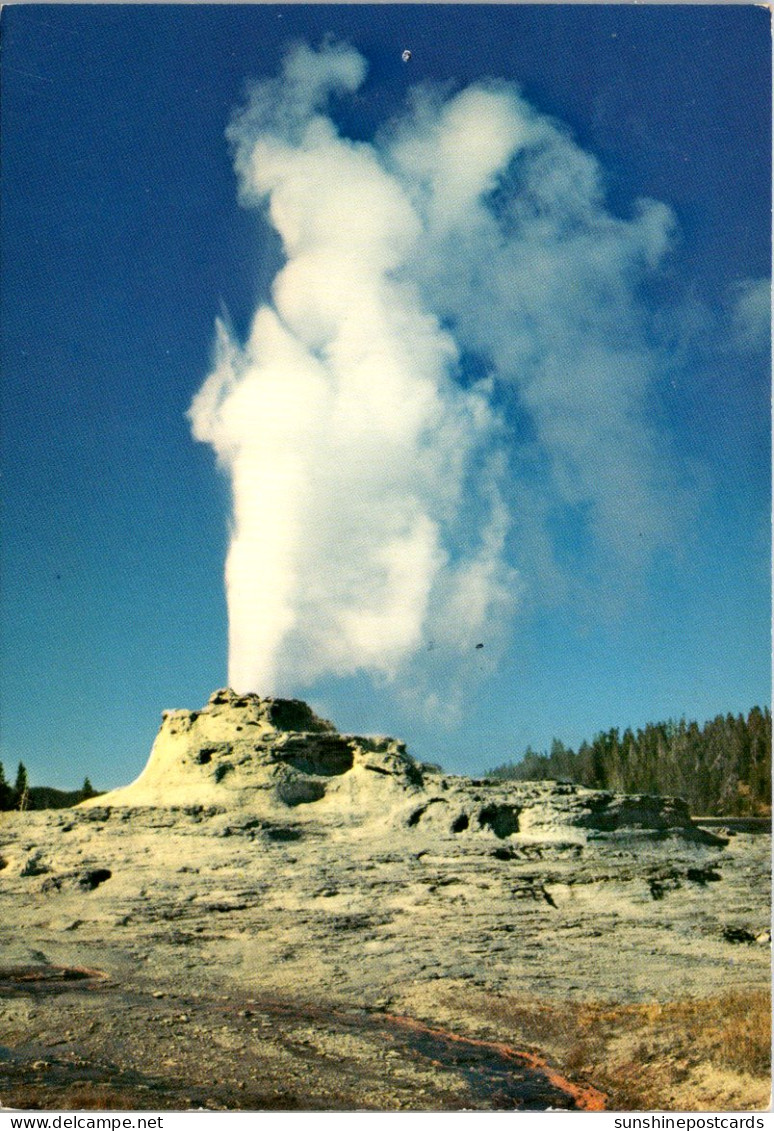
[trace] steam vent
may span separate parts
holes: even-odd
[[[83,803],[85,807],[203,807],[221,811],[244,810],[266,815],[295,811],[296,820],[325,819],[350,825],[384,821],[405,829],[460,836],[483,835],[498,841],[567,837],[583,843],[589,836],[615,832],[650,837],[672,836],[713,842],[718,839],[694,826],[684,801],[672,798],[620,795],[559,782],[498,782],[447,775],[436,767],[414,761],[403,743],[392,738],[343,735],[300,700],[241,695],[230,689],[215,690],[203,710],[166,710],[146,768],[134,783]]]

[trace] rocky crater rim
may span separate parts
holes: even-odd
[[[222,688],[213,692],[204,708],[197,710],[175,709],[162,711],[162,725],[174,729],[175,725],[188,721],[190,725],[202,716],[217,716],[229,712],[242,712],[253,722],[277,731],[309,733],[338,733],[337,728],[329,721],[318,717],[309,705],[302,700],[273,697],[264,698],[255,693],[240,694],[229,688]]]

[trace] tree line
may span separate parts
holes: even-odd
[[[770,709],[753,707],[747,716],[719,715],[702,725],[683,719],[651,724],[635,731],[628,727],[622,734],[617,727],[597,734],[591,742],[583,741],[576,752],[555,738],[549,753],[538,753],[528,747],[521,760],[500,765],[488,772],[490,777],[507,780],[559,779],[590,787],[632,793],[651,793],[684,797],[694,815],[739,816],[768,816],[771,812],[771,773],[772,723]]]
[[[65,791],[46,786],[30,787],[26,767],[20,761],[13,786],[7,780],[2,763],[0,763],[0,811],[19,810],[33,810],[68,807],[99,794],[94,790],[88,777],[85,778],[82,789],[73,791]]]

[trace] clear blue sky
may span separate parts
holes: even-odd
[[[354,47],[369,63],[365,82],[331,111],[342,134],[368,143],[404,110],[410,86],[442,83],[445,98],[482,79],[513,81],[536,112],[557,122],[602,169],[608,215],[630,220],[641,197],[671,208],[675,227],[657,268],[630,283],[627,311],[636,305],[640,346],[653,370],[645,389],[652,453],[665,453],[662,497],[672,500],[641,558],[621,573],[602,548],[585,553],[590,527],[583,496],[560,505],[536,489],[539,521],[513,498],[508,560],[521,577],[513,618],[492,668],[480,679],[486,649],[469,651],[470,687],[461,718],[445,730],[365,673],[285,689],[308,698],[346,730],[399,734],[417,756],[472,774],[558,737],[572,746],[602,729],[684,716],[700,720],[770,702],[770,341],[761,298],[770,270],[770,40],[768,11],[755,6],[128,6],[28,5],[2,11],[2,637],[0,757],[9,776],[23,759],[34,783],[76,788],[86,774],[103,789],[129,781],[143,766],[164,707],[198,707],[227,677],[227,619],[222,570],[228,542],[229,489],[208,445],[194,443],[185,413],[211,368],[215,319],[224,309],[240,339],[282,262],[279,241],[257,210],[241,207],[225,130],[250,81],[276,76],[293,41],[317,46],[327,34]],[[500,394],[513,462],[547,459],[525,401],[516,407]]]

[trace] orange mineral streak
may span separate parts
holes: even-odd
[[[105,980],[109,976],[103,971],[85,967],[74,967],[52,966],[39,964],[35,965],[0,967],[0,982],[29,983],[47,983],[78,980]]]
[[[501,1057],[527,1067],[543,1075],[548,1082],[571,1099],[578,1110],[589,1111],[605,1111],[606,1095],[591,1085],[577,1085],[568,1080],[536,1054],[519,1050],[503,1042],[485,1040],[463,1036],[448,1030],[430,1026],[409,1017],[391,1014],[382,1015],[395,1026],[473,1047],[489,1050]]]

